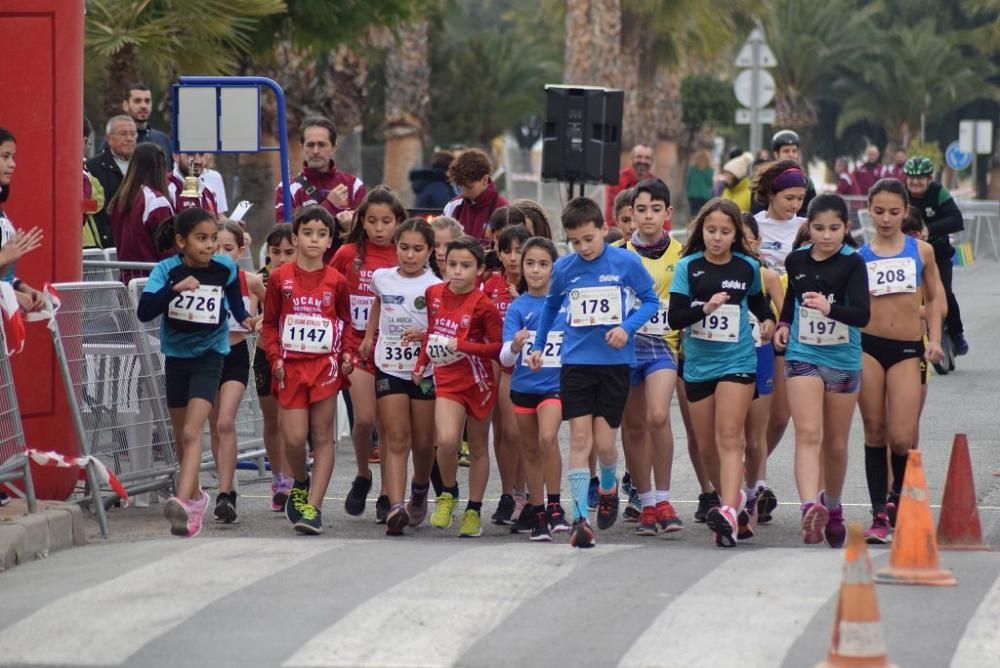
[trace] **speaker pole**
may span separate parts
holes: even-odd
[[[573,199],[574,197],[575,183],[571,179],[568,183],[568,197],[567,202]]]

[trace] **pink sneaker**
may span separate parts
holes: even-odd
[[[891,542],[892,538],[892,528],[889,521],[888,515],[884,512],[874,515],[871,527],[865,531],[865,536],[867,544],[887,544]]]
[[[210,497],[202,491],[199,499],[188,502],[187,507],[188,520],[187,525],[187,537],[192,538],[196,537],[202,530],[203,518],[210,502]]]
[[[706,523],[715,535],[716,546],[730,548],[736,546],[738,538],[738,523],[736,510],[729,506],[716,507],[709,510],[706,516]]]
[[[802,539],[805,544],[817,544],[823,542],[825,529],[829,519],[829,514],[826,508],[822,504],[816,503],[805,503],[801,508],[802,515],[801,519]]]
[[[273,512],[283,512],[285,508],[285,504],[292,486],[292,478],[280,474],[272,479],[271,488],[272,494],[271,507]]]
[[[515,507],[511,517],[512,522],[516,523],[520,516],[527,502],[524,492],[515,492],[514,497]]]

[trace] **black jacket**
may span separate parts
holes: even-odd
[[[949,235],[964,230],[964,219],[961,211],[947,189],[938,182],[931,182],[920,199],[911,197],[911,206],[918,210],[922,217],[928,232],[928,241],[934,249],[936,260],[941,261],[947,261],[954,255],[955,251],[951,245]]]
[[[105,147],[103,152],[86,161],[87,170],[101,183],[105,194],[105,205],[95,216],[103,247],[108,248],[115,246],[112,234],[107,208],[109,203],[123,182],[124,176],[114,159],[109,148]]]
[[[456,191],[449,181],[445,170],[434,168],[412,169],[409,174],[412,189],[415,195],[414,208],[443,209],[448,202],[455,197]]]

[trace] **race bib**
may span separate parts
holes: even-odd
[[[638,333],[650,336],[660,337],[664,336],[670,332],[667,317],[668,306],[669,302],[666,300],[660,300],[659,308],[655,315],[639,329]]]
[[[329,319],[319,316],[289,315],[285,317],[282,333],[282,346],[287,351],[317,354],[323,354],[332,352],[333,340],[333,324]]]
[[[352,323],[352,328],[357,331],[364,331],[367,327],[372,305],[374,301],[374,296],[364,295],[350,295],[350,307]]]
[[[419,354],[419,343],[405,343],[400,335],[391,335],[380,337],[381,355],[377,361],[378,367],[384,371],[403,372],[412,373],[416,365]]]
[[[217,325],[221,322],[221,315],[223,295],[223,290],[221,286],[203,285],[194,290],[180,293],[173,298],[169,305],[167,314],[169,319],[200,324]]]
[[[760,324],[759,322],[753,313],[749,313],[748,316],[749,322],[751,326],[752,336],[755,347],[761,347],[762,343],[762,338]]]
[[[543,368],[557,368],[561,367],[561,351],[563,340],[563,332],[550,332],[547,336],[545,345],[539,348]],[[524,350],[534,352],[534,347],[535,331],[529,331],[529,335],[525,342],[525,346]],[[528,366],[527,361],[527,355],[522,353],[522,366]]]
[[[444,366],[458,361],[466,357],[465,354],[457,351],[452,351],[448,346],[449,337],[436,334],[432,334],[428,336],[427,349],[427,354],[434,364],[440,366]]]
[[[594,287],[574,289],[569,292],[570,325],[576,327],[598,325],[620,325],[622,321],[622,307],[621,290],[616,285],[606,287]]]
[[[883,259],[867,263],[867,269],[870,295],[877,296],[899,293],[914,293],[917,287],[916,264],[913,258],[893,258],[891,259]]]
[[[798,339],[800,343],[823,346],[847,343],[849,339],[848,326],[826,317],[819,310],[803,307],[799,307]]]
[[[739,338],[740,314],[740,309],[739,305],[726,304],[719,307],[711,314],[691,326],[691,335],[696,338],[708,341],[725,342],[737,342]]]

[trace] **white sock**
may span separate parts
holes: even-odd
[[[662,502],[670,502],[670,490],[655,490],[655,495],[656,503],[658,504]]]
[[[640,500],[640,503],[643,508],[655,506],[656,500],[656,493],[653,491],[646,492],[640,492],[639,496]]]
[[[756,482],[755,488],[759,490],[759,489],[764,488],[768,485],[766,485],[766,480],[761,479]]]

